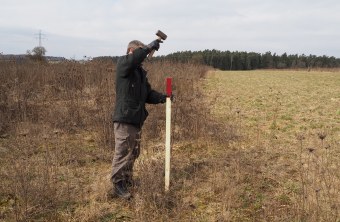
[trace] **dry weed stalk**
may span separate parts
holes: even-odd
[[[300,167],[301,193],[301,207],[302,212],[299,212],[299,218],[302,220],[325,221],[333,220],[339,217],[339,200],[338,196],[339,192],[340,179],[334,167],[336,159],[332,158],[329,154],[329,145],[327,145],[325,149],[324,143],[326,140],[326,133],[317,133],[318,138],[321,140],[321,145],[318,149],[310,146],[305,149],[306,153],[303,150],[302,140],[304,140],[306,136],[297,136],[297,138],[300,142],[300,165],[303,167]],[[307,164],[304,164],[305,160]]]

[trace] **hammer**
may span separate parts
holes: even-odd
[[[166,34],[159,30],[156,32],[156,36],[158,36],[158,39],[157,40],[161,42],[162,40],[166,40],[167,36]],[[153,50],[149,53],[148,58],[151,58],[153,55],[155,51],[156,50]]]

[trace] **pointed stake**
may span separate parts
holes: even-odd
[[[171,107],[172,83],[172,78],[167,78],[166,80],[167,86],[166,90],[167,94],[166,103],[166,133],[165,150],[166,148],[165,157],[165,191],[169,191],[170,183],[170,168],[171,148]]]

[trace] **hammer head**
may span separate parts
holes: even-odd
[[[166,34],[159,30],[156,32],[156,34],[160,39],[165,40],[166,40],[167,36]]]

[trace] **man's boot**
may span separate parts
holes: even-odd
[[[126,184],[128,188],[134,187],[138,187],[140,186],[140,182],[139,179],[132,179],[131,177],[127,177],[125,181],[126,181]]]
[[[113,193],[114,191],[114,196],[121,197],[119,198],[127,199],[127,200],[131,198],[132,197],[130,193],[127,188],[125,181],[120,181],[114,184],[114,188]]]

